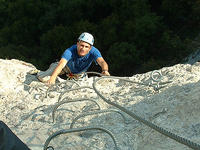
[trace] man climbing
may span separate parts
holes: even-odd
[[[85,32],[80,35],[78,39],[77,44],[72,45],[70,48],[66,49],[61,58],[59,62],[51,64],[51,65],[47,71],[43,72],[42,71],[37,74],[37,78],[41,81],[44,82],[43,78],[46,76],[50,76],[50,80],[47,80],[47,84],[54,84],[58,75],[65,73],[69,76],[75,76],[77,77],[87,71],[93,61],[97,62],[100,66],[102,70],[101,74],[106,75],[110,75],[108,71],[108,65],[104,59],[103,58],[99,50],[93,46],[94,42],[94,38],[93,37],[90,33]]]

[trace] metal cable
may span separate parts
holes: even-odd
[[[51,140],[57,136],[63,134],[75,132],[79,132],[89,130],[100,130],[105,132],[109,135],[110,135],[114,143],[115,147],[116,150],[119,150],[118,146],[118,142],[115,137],[112,133],[112,132],[107,129],[106,129],[102,127],[98,127],[92,126],[90,127],[84,127],[80,128],[66,129],[60,130],[56,132],[49,136],[45,142],[43,150],[47,150],[48,148],[48,146]],[[51,148],[53,147],[51,146],[50,146]]]
[[[92,101],[93,102],[97,105],[99,110],[100,110],[100,106],[99,105],[96,101],[95,99],[83,98],[83,99],[69,100],[64,100],[56,104],[52,112],[53,123],[55,119],[55,113],[58,107],[63,104],[67,103],[76,102],[88,101]]]
[[[75,118],[73,120],[70,126],[70,129],[73,128],[73,127],[75,123],[79,118],[84,117],[89,115],[93,115],[107,112],[114,112],[119,113],[122,117],[125,123],[127,123],[125,116],[122,114],[122,112],[116,109],[108,109],[104,110],[101,110],[93,112],[89,112],[81,114]]]
[[[88,88],[89,89],[94,89],[92,87],[88,86],[84,86],[75,88],[72,89],[68,89],[64,91],[59,95],[58,102],[60,101],[63,96],[64,95],[68,92],[77,90],[82,89]]]
[[[105,75],[97,72],[86,72],[86,74],[94,74],[99,76],[103,76]]]
[[[80,87],[80,86],[76,81],[72,80],[67,80],[64,82],[56,83],[48,88],[46,92],[45,97],[49,96],[48,95],[48,92],[54,88],[56,88],[57,86],[57,88],[63,84],[67,84],[67,83],[71,82],[75,84]]]
[[[122,111],[126,113],[135,119],[139,121],[153,129],[166,136],[177,141],[178,142],[183,144],[191,148],[196,150],[200,150],[200,145],[191,141],[173,133],[168,131],[167,130],[152,123],[148,121],[143,118],[138,116],[132,112],[121,106],[115,103],[114,103],[107,99],[97,90],[96,85],[97,81],[98,81],[105,78],[109,78],[122,80],[133,83],[137,83],[130,80],[119,77],[109,76],[105,76],[103,77],[97,78],[93,83],[93,87],[96,93],[107,103],[116,107]]]

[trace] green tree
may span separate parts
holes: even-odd
[[[46,57],[47,60],[48,58],[48,62],[51,62],[57,60],[55,59],[60,59],[61,54],[63,53],[66,48],[67,48],[72,44],[74,44],[74,35],[71,29],[67,27],[65,27],[61,25],[57,26],[56,26],[51,30],[50,30],[46,33],[43,34],[40,39],[41,47],[43,47],[43,51],[40,52],[41,57]],[[44,56],[45,54],[46,56]]]
[[[136,49],[135,45],[126,42],[122,42],[120,43],[114,43],[110,48],[108,51],[108,60],[110,67],[111,73],[113,74],[117,74],[124,75],[135,72],[136,70],[137,64],[138,66],[141,62],[139,58],[140,54],[140,51]]]

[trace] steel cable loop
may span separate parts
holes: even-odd
[[[60,130],[56,132],[49,136],[45,142],[44,147],[44,149],[42,150],[47,150],[49,144],[52,139],[59,135],[69,133],[75,132],[79,132],[89,130],[100,130],[105,132],[109,135],[110,135],[114,143],[115,147],[116,150],[119,150],[118,144],[119,146],[117,139],[116,141],[116,137],[112,134],[112,132],[107,129],[106,129],[102,127],[90,126],[92,127],[84,127],[80,128],[66,129]],[[52,147],[51,145],[50,147]]]
[[[158,82],[162,80],[163,76],[161,72],[157,70],[155,70],[151,72],[151,78],[154,82]],[[157,78],[153,77],[157,74],[158,74],[158,77]]]
[[[30,117],[36,113],[38,109],[43,108],[41,107],[45,107],[48,105],[43,105],[39,106],[33,109],[34,110],[30,113],[27,113],[21,117],[21,121],[14,126],[16,127],[20,126],[22,122]]]
[[[57,88],[63,84],[67,84],[67,83],[71,82],[75,84],[79,87],[81,86],[75,81],[73,80],[67,80],[63,82],[56,83],[48,88],[46,92],[45,97],[49,96],[48,95],[48,92],[54,88],[56,88],[57,86]]]
[[[53,123],[55,119],[55,113],[58,107],[63,104],[67,103],[76,102],[88,101],[92,101],[93,102],[97,105],[99,110],[101,109],[99,105],[96,101],[95,99],[85,98],[81,99],[69,100],[64,100],[56,104],[54,108],[53,107],[52,115]]]
[[[55,149],[51,146],[49,146],[45,149],[49,150],[53,150]]]
[[[107,112],[114,112],[119,113],[122,117],[125,123],[127,123],[126,120],[125,116],[122,114],[122,112],[116,109],[107,109],[105,110],[101,110],[93,112],[89,112],[81,114],[75,118],[73,120],[70,126],[70,129],[73,128],[73,127],[75,123],[79,118],[84,117],[89,115],[93,115]]]
[[[126,79],[120,77],[110,76],[102,76],[104,77],[97,78],[93,83],[93,87],[95,91],[103,100],[109,104],[114,106],[121,110],[122,111],[126,113],[135,119],[139,121],[153,129],[166,136],[177,141],[178,142],[183,144],[191,148],[196,150],[200,150],[200,145],[189,140],[182,137],[180,137],[180,136],[168,131],[167,130],[156,125],[148,121],[143,118],[138,116],[132,112],[121,106],[115,103],[114,103],[107,99],[97,90],[96,85],[97,81],[98,81],[105,78],[109,78],[118,79],[130,82],[134,83],[133,82]]]
[[[86,74],[94,74],[100,76],[104,76],[104,74],[98,72],[94,72],[90,71],[92,72],[86,72]]]
[[[68,93],[65,92],[68,92],[73,91],[86,88],[90,89],[94,89],[92,87],[88,86],[83,86],[75,88],[71,89],[68,89],[64,91],[59,95],[58,102],[59,102],[64,95]]]

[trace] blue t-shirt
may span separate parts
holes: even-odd
[[[85,54],[87,55],[81,57],[81,56],[78,55],[77,50],[77,45],[75,44],[76,45],[72,45],[70,48],[66,49],[62,56],[62,58],[66,59],[68,61],[67,64],[67,65],[72,73],[77,74],[82,72],[86,72],[90,66],[93,61],[97,62],[96,61],[96,59],[100,57],[102,57],[102,56],[99,50],[93,46],[92,47],[88,54]]]

